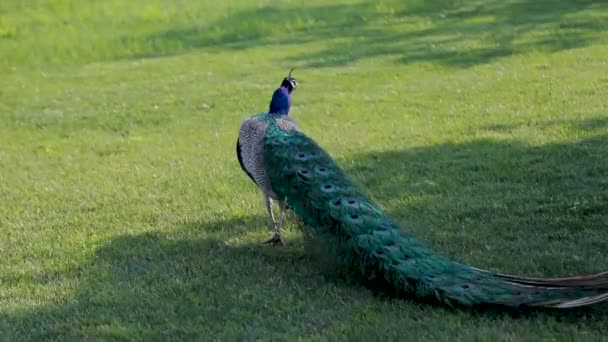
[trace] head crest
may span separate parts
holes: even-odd
[[[289,74],[284,79],[282,83],[283,86],[288,86],[289,91],[291,92],[291,91],[299,86],[299,82],[292,76],[292,73],[295,68],[292,68],[289,72]]]

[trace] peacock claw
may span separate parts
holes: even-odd
[[[272,236],[268,239],[263,242],[263,244],[269,244],[274,247],[277,246],[284,246],[286,245],[280,234],[274,232]]]

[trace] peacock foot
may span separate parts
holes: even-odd
[[[273,232],[272,236],[268,239],[263,242],[263,244],[269,244],[274,247],[275,246],[285,246],[285,243],[281,236],[278,232]]]

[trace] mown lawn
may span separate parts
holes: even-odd
[[[270,234],[260,193],[238,167],[233,146],[241,120],[266,109],[271,94],[291,66],[302,84],[294,95],[293,117],[406,229],[442,252],[479,267],[528,275],[553,276],[608,271],[608,2],[583,0],[299,1],[244,1],[1,0],[0,4],[0,340],[80,339],[95,340],[259,339],[394,340],[605,340],[608,335],[608,309],[561,314],[538,312],[522,314],[455,310],[376,294],[339,277],[307,248],[296,221],[290,218],[285,249],[259,245]]]

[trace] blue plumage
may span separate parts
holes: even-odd
[[[288,88],[282,86],[277,89],[273,94],[269,108],[269,114],[288,114],[291,105],[291,101],[289,92]]]

